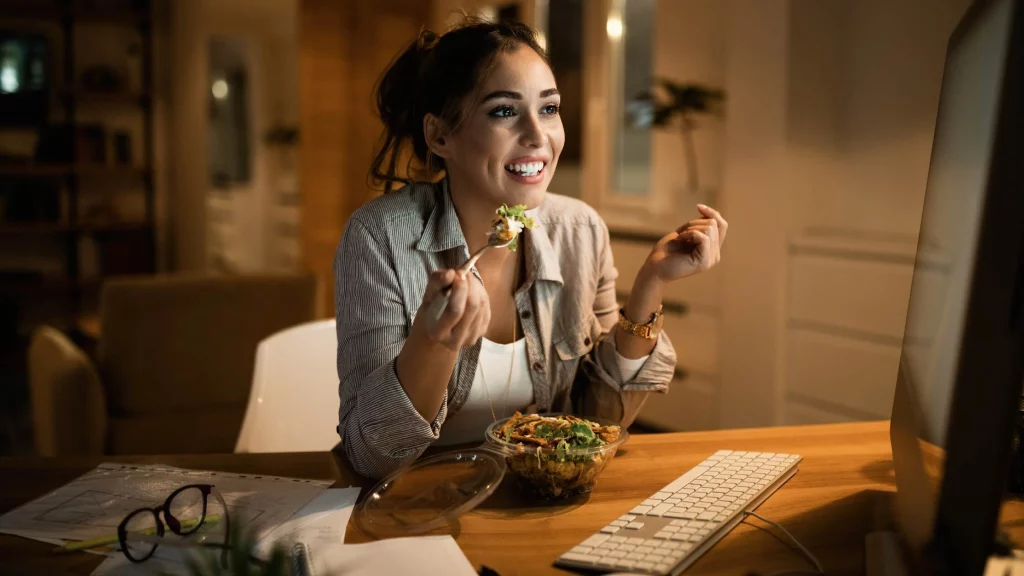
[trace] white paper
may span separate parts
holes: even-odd
[[[407,576],[411,574],[443,574],[447,576],[478,576],[476,572],[451,535],[387,539],[363,544],[350,544],[310,552],[313,567],[317,574],[343,574],[347,576]]]
[[[327,489],[298,511],[288,520],[268,533],[261,541],[258,550],[260,555],[266,557],[274,545],[283,546],[288,552],[296,542],[304,542],[314,555],[321,548],[331,546],[339,546],[343,544],[347,526],[360,492],[359,488]]]
[[[160,465],[127,465],[105,463],[73,481],[0,517],[0,532],[39,539],[83,540],[114,534],[122,519],[138,508],[161,505],[173,491],[183,485],[198,483],[213,484],[224,497],[232,522],[242,522],[262,535],[290,517],[293,513],[323,491],[332,481],[294,479],[270,476],[189,470]]]
[[[158,548],[157,553],[149,559],[140,563],[131,562],[120,552],[106,559],[92,572],[90,576],[192,576],[187,563],[189,555],[194,553],[188,549],[176,548]]]

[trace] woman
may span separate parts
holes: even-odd
[[[662,285],[710,268],[718,262],[728,224],[714,209],[698,206],[699,216],[657,242],[637,276],[624,309],[619,310],[607,227],[594,210],[577,200],[546,193],[565,141],[554,77],[532,30],[519,24],[467,23],[439,37],[426,31],[390,65],[377,89],[377,104],[386,131],[371,173],[387,192],[354,212],[340,241],[335,260],[341,440],[347,456],[359,473],[378,478],[417,458],[428,446],[481,441],[487,425],[517,410],[566,411],[607,418],[628,426],[651,392],[666,392],[673,375],[676,353],[660,328]],[[517,250],[490,249],[464,279],[454,271],[487,242],[497,207],[524,204],[539,227],[521,232]],[[438,182],[415,182],[397,177],[396,162],[408,149],[431,174],[444,175]],[[450,301],[439,319],[423,312],[450,285]],[[394,183],[406,184],[392,193]]]

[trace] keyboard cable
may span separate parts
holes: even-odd
[[[816,569],[816,572],[795,570],[788,570],[760,575],[761,576],[800,576],[805,575],[824,576],[825,572],[823,567],[816,557],[785,528],[779,524],[760,515],[754,512],[748,511],[744,511],[744,521],[748,517],[752,516],[757,519],[778,529],[786,535],[792,543],[794,543],[802,553]]]

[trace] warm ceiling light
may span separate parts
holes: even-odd
[[[215,98],[219,100],[225,99],[229,93],[229,87],[227,82],[222,79],[218,79],[213,83],[212,88],[212,93]]]
[[[606,25],[606,30],[609,37],[614,40],[618,40],[622,37],[624,29],[623,23],[621,17],[617,15],[613,15],[608,18]]]

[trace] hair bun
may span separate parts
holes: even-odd
[[[426,28],[422,28],[416,40],[415,44],[420,51],[428,52],[436,46],[440,37],[434,32]]]

